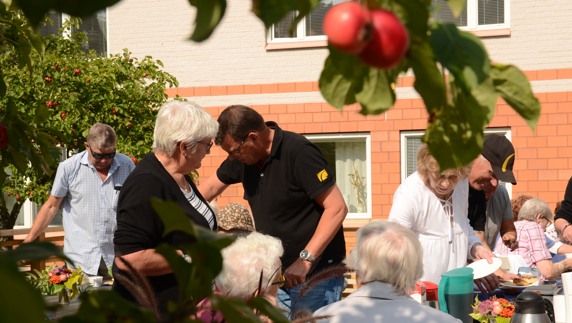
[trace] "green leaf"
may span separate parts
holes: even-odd
[[[65,255],[60,247],[53,244],[49,242],[33,242],[31,243],[21,244],[17,249],[6,252],[16,261],[35,261],[44,260],[54,256],[66,261],[71,262],[71,260]]]
[[[442,75],[435,62],[432,51],[428,43],[423,43],[416,46],[412,46],[410,50],[410,55],[409,59],[415,76],[414,88],[421,96],[430,115],[434,109],[445,106],[446,102],[446,92],[445,83]]]
[[[198,42],[208,39],[221,20],[225,13],[226,7],[226,0],[188,0],[191,5],[197,8],[197,12],[195,20],[195,29],[191,37],[191,40]]]
[[[391,88],[390,80],[388,78],[387,71],[374,68],[370,68],[368,76],[364,79],[362,88],[358,91],[356,89],[356,99],[360,104],[362,108],[360,112],[365,115],[371,114],[376,115],[384,112],[393,107],[395,100],[395,93]]]
[[[435,28],[431,32],[430,42],[438,62],[448,70],[454,77],[455,83],[468,91],[482,82],[489,77],[490,65],[489,58],[484,46],[479,38],[470,33],[459,30],[456,25],[437,23]]]
[[[24,275],[20,273],[16,264],[11,257],[4,253],[0,253],[0,285],[4,290],[0,295],[0,322],[42,322],[45,320],[44,307],[44,301],[39,291],[34,288],[26,279]]]
[[[537,123],[540,116],[541,109],[539,100],[533,94],[530,83],[522,71],[516,67],[511,65],[507,65],[493,64],[491,73],[496,91],[517,113],[525,119],[530,128],[535,129]]]
[[[454,93],[455,105],[448,105],[442,108],[436,110],[428,127],[423,140],[428,144],[429,149],[438,162],[442,170],[461,167],[473,161],[481,151],[484,137],[484,132],[485,122],[482,114],[484,113],[480,103],[476,101],[474,97],[466,94],[462,91]]]
[[[250,306],[256,309],[262,314],[269,318],[273,323],[281,322],[285,323],[289,321],[283,313],[280,308],[269,303],[267,299],[262,297],[258,296],[249,300],[248,303]]]
[[[355,93],[355,88],[362,88],[361,80],[369,75],[369,68],[354,55],[348,55],[341,52],[330,46],[329,47],[330,54],[326,59],[325,64],[320,76],[319,83],[319,87],[322,95],[328,103],[340,110],[342,109],[344,105],[352,104],[356,102]]]
[[[15,0],[15,2],[22,10],[33,26],[37,26],[43,19],[46,14],[52,9],[59,12],[63,12],[75,17],[85,17],[95,13],[98,11],[115,4],[121,0]]]

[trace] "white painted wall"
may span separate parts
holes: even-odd
[[[163,62],[167,71],[176,76],[181,87],[317,81],[328,51],[324,48],[265,51],[265,32],[261,22],[250,12],[251,0],[228,0],[227,13],[222,23],[207,42],[195,43],[189,40],[194,19],[194,9],[184,0],[123,0],[108,11],[110,53],[117,53],[128,47],[138,58],[148,55]],[[565,68],[572,67],[571,55],[572,49],[572,20],[568,17],[572,11],[572,0],[512,0],[511,5],[511,36],[483,39],[492,59],[499,62],[514,64],[524,70],[535,70]]]

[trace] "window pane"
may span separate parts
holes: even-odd
[[[460,16],[455,18],[447,3],[447,0],[432,0],[432,7],[431,9],[433,18],[448,23],[453,23],[458,26],[467,26],[467,8],[465,7]]]
[[[83,50],[94,50],[101,54],[106,54],[107,50],[106,33],[106,11],[100,11],[93,15],[83,18],[80,26],[78,30],[85,32],[88,39],[88,46]]]
[[[292,12],[284,17],[280,22],[274,25],[274,38],[297,38],[297,33],[295,29],[293,35],[289,35],[289,29],[295,17],[295,13]]]
[[[478,0],[478,25],[495,24],[500,24],[504,23],[504,0]]]
[[[350,213],[367,213],[367,198],[368,180],[366,176],[367,169],[366,146],[364,139],[357,141],[319,142],[315,142],[322,152],[328,163],[330,171],[333,172],[337,184],[341,191]]]
[[[417,152],[420,146],[422,145],[421,136],[407,136],[406,139],[407,154],[406,176],[407,177],[413,173],[417,170]]]
[[[58,29],[62,27],[62,18],[61,13],[51,11],[46,15],[53,21],[51,22],[47,22],[45,26],[40,26],[38,29],[40,33],[43,37],[45,37],[49,35],[56,34],[58,33]]]

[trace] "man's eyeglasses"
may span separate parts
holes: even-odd
[[[250,133],[248,133],[241,141],[237,147],[237,148],[232,151],[230,151],[228,152],[229,156],[234,157],[235,157],[239,154],[240,154],[241,149],[243,145],[247,139]]]
[[[280,287],[284,286],[287,281],[287,278],[282,273],[279,277],[279,279],[271,284],[272,285],[278,285]]]
[[[90,152],[93,158],[97,160],[106,159],[111,159],[115,157],[116,153],[115,151],[110,153],[98,153],[94,152],[90,145],[89,147],[90,151]]]

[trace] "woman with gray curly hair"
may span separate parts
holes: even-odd
[[[483,246],[470,225],[468,218],[468,193],[469,185],[467,179],[470,169],[470,165],[455,169],[441,170],[435,158],[431,155],[427,146],[423,144],[419,149],[417,156],[417,171],[409,176],[398,188],[395,193],[391,210],[389,216],[389,220],[400,223],[415,232],[424,250],[423,261],[424,274],[420,279],[438,284],[442,274],[450,270],[466,266],[468,259],[486,259],[491,263],[494,256],[489,248]],[[491,291],[498,287],[500,281],[493,274],[477,282],[477,286],[484,291]]]
[[[190,241],[191,237],[181,232],[176,232],[163,237],[164,224],[151,206],[151,199],[155,197],[164,200],[176,202],[187,216],[195,225],[212,230],[217,230],[215,215],[208,203],[201,195],[189,175],[193,171],[201,166],[202,159],[211,152],[212,141],[218,130],[218,123],[201,107],[191,102],[171,101],[166,103],[159,109],[155,124],[153,150],[141,160],[122,186],[119,195],[117,218],[117,227],[114,238],[116,257],[113,269],[115,279],[113,288],[127,299],[143,304],[144,300],[136,299],[132,292],[135,282],[129,280],[128,265],[148,279],[153,289],[159,316],[167,312],[167,302],[178,298],[177,282],[168,262],[154,250],[160,244],[165,243],[174,245]]]
[[[356,281],[359,288],[345,299],[322,308],[314,313],[314,317],[320,319],[318,322],[344,323],[349,322],[398,322],[402,323],[433,322],[447,323],[460,321],[449,315],[428,306],[422,305],[409,296],[410,292],[415,289],[416,282],[423,275],[423,250],[416,236],[412,231],[397,223],[385,221],[373,221],[358,230],[356,234],[356,245],[347,260],[348,266],[356,270]]]

